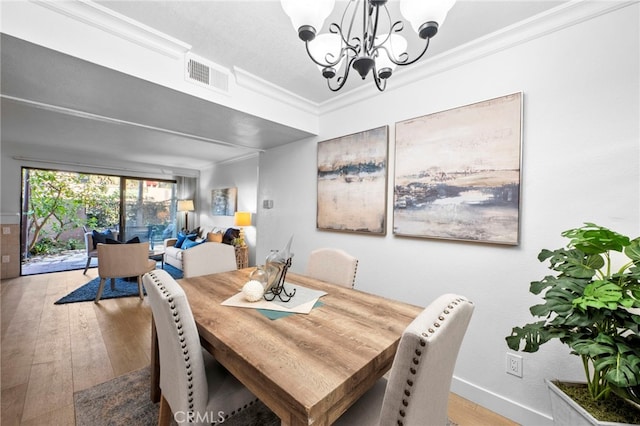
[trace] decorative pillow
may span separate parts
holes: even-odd
[[[222,243],[232,245],[235,238],[239,238],[240,234],[240,230],[238,229],[232,228],[228,228],[225,233],[222,240]]]
[[[207,233],[207,241],[210,242],[216,242],[221,243],[223,238],[223,234],[221,233],[216,233],[211,232]]]
[[[109,229],[103,232],[99,232],[95,230],[92,231],[93,247],[94,251],[97,247],[97,244],[102,243],[106,243],[106,238],[115,239],[113,234],[111,230]]]
[[[185,240],[189,239],[190,240],[194,240],[197,238],[197,234],[185,234],[181,232],[177,235],[177,240],[175,246],[177,248],[183,248],[183,243],[184,245]]]
[[[132,238],[125,243],[122,242],[111,238],[107,238],[105,242],[107,243],[105,244],[123,244],[140,243],[140,240],[138,236]]]
[[[183,243],[181,248],[185,250],[194,247],[203,243],[205,242],[203,241],[197,241],[187,238]]]
[[[179,232],[177,236],[177,240],[174,246],[175,247],[180,249],[183,243],[186,238],[186,234]]]

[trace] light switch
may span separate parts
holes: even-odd
[[[2,228],[2,233],[5,235],[7,235],[11,233],[11,228],[7,226],[6,226]]]
[[[8,255],[2,255],[2,263],[10,263],[10,256]]]

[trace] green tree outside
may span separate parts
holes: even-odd
[[[84,226],[90,228],[109,227],[118,223],[119,213],[119,177],[33,169],[23,169],[23,196],[27,203],[25,214],[27,221],[27,240],[26,252],[47,252],[51,247],[60,246],[59,238],[64,232]]]

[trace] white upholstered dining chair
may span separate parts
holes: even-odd
[[[237,413],[256,402],[256,397],[201,347],[197,327],[185,292],[175,280],[164,270],[155,270],[145,275],[143,279],[152,311],[158,340],[161,396],[158,425],[169,425],[173,413],[177,421],[186,420],[187,424],[220,422],[220,414],[225,417]]]
[[[354,287],[358,263],[358,259],[340,249],[330,248],[320,248],[311,252],[308,261],[306,275],[320,280],[343,286],[352,288]]]
[[[144,298],[142,283],[142,276],[146,273],[156,268],[156,261],[149,259],[149,242],[141,243],[113,244],[103,244],[101,243],[97,245],[98,260],[98,274],[100,278],[99,287],[94,302],[98,303],[104,290],[105,280],[110,279],[111,290],[115,290],[115,279],[120,278],[137,277],[138,288],[140,299]]]
[[[360,426],[373,425],[402,425],[407,426],[438,425],[445,426],[448,421],[447,411],[450,386],[458,352],[474,309],[473,304],[460,295],[445,294],[433,301],[404,331],[387,380],[381,379],[338,419],[334,425],[350,426],[356,424]]]
[[[187,278],[236,270],[237,266],[235,248],[231,245],[220,243],[210,242],[206,242],[187,249],[182,252],[183,277]]]

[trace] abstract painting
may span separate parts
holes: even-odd
[[[385,126],[318,143],[317,152],[317,228],[323,230],[355,232],[384,235],[386,231],[386,210],[387,188],[388,126]]]
[[[394,189],[393,232],[397,235],[516,245],[519,240],[520,175],[522,127],[522,92],[508,95],[396,123],[395,141],[396,156]]]
[[[237,188],[229,188],[215,189],[211,191],[212,209],[211,214],[215,216],[234,216],[237,205]]]

